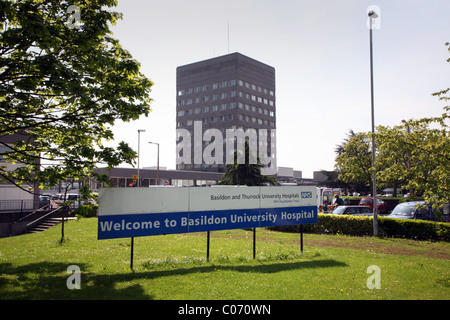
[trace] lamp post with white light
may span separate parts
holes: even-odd
[[[157,181],[156,185],[159,185],[159,143],[152,142],[148,142],[149,144],[153,144],[157,145]]]
[[[141,132],[145,132],[147,130],[142,129],[138,129],[138,152],[137,167],[138,165],[137,172],[137,185],[139,188],[141,184],[140,181],[140,134]]]
[[[378,219],[377,198],[376,177],[375,154],[376,150],[375,139],[375,130],[374,107],[374,95],[373,72],[373,50],[372,31],[373,27],[374,19],[378,18],[378,14],[374,11],[370,11],[368,14],[369,18],[370,42],[370,64],[371,98],[371,107],[372,129],[372,182],[373,204],[373,222],[374,236],[378,236]]]

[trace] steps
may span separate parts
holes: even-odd
[[[39,223],[28,229],[27,233],[35,233],[39,232],[44,231],[52,227],[61,223],[62,222],[62,218],[49,218],[44,220]],[[65,221],[72,220],[76,219],[76,217],[68,217],[70,218],[65,218]]]

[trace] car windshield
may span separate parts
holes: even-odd
[[[334,213],[339,214],[343,214],[345,211],[346,207],[340,206],[336,208],[333,212]]]
[[[416,206],[414,205],[397,205],[392,212],[392,215],[410,216],[414,216],[413,215],[416,209]]]
[[[370,204],[374,201],[371,199],[363,199],[362,198],[361,203],[366,204]]]

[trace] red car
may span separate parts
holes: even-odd
[[[388,213],[388,206],[383,200],[377,199],[377,209],[380,214]],[[373,197],[365,197],[360,200],[359,205],[362,206],[360,205],[369,206],[373,211]]]

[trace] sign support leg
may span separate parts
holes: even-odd
[[[300,243],[301,253],[303,256],[303,225],[300,225]]]
[[[134,246],[134,237],[132,237],[131,240],[131,247],[130,262],[130,269],[133,270],[133,262]]]
[[[256,255],[256,228],[253,228],[253,259],[255,259]]]
[[[210,252],[210,231],[207,231],[207,255],[206,259],[207,257],[207,262],[209,262]]]

